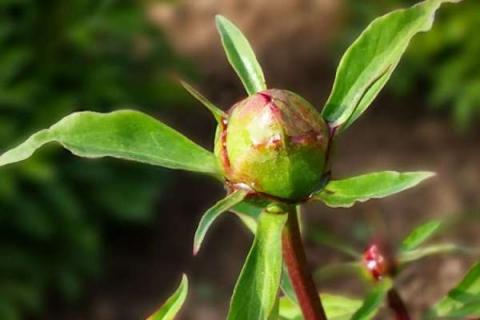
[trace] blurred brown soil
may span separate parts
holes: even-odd
[[[341,177],[377,170],[431,170],[437,173],[436,177],[419,187],[384,200],[376,200],[347,209],[330,210],[319,204],[308,204],[304,215],[307,232],[314,232],[317,226],[329,229],[361,250],[366,246],[373,229],[380,230],[395,244],[414,226],[431,217],[460,217],[470,213],[474,218],[463,222],[437,239],[449,240],[480,248],[480,196],[480,150],[478,146],[480,132],[477,128],[464,135],[454,131],[447,117],[424,106],[420,96],[399,100],[382,93],[363,118],[342,136],[337,145],[333,176]],[[65,311],[61,319],[138,319],[147,315],[176,287],[182,272],[188,272],[192,289],[185,311],[179,319],[218,320],[225,318],[230,294],[251,241],[251,236],[233,215],[226,215],[213,227],[201,252],[196,258],[191,256],[193,232],[202,212],[223,195],[223,189],[210,179],[180,172],[178,178],[158,207],[158,218],[150,227],[135,230],[128,226],[111,232],[107,272],[91,287],[86,309]],[[320,108],[328,93],[334,76],[329,46],[336,38],[338,25],[342,18],[340,14],[340,1],[332,0],[314,1],[211,1],[188,0],[175,7],[157,3],[150,10],[150,17],[165,29],[179,51],[195,60],[204,78],[200,87],[213,101],[226,108],[243,95],[241,85],[225,59],[214,26],[214,14],[221,13],[235,21],[252,41],[271,87],[291,88]],[[446,292],[464,273],[472,259],[458,256],[428,258],[409,267],[398,280],[399,291],[417,319],[420,312]],[[206,112],[204,118],[193,119],[177,114],[164,114],[170,124],[209,147],[213,138],[214,124]],[[346,260],[345,256],[307,240],[309,258],[313,267]],[[358,283],[350,278],[320,284],[321,290],[350,295],[361,292]]]

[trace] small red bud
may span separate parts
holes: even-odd
[[[388,258],[383,251],[380,245],[374,243],[367,248],[363,253],[362,262],[364,266],[374,280],[378,281],[383,279],[384,276],[388,276],[391,270],[391,264]]]

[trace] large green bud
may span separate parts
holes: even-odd
[[[249,188],[255,192],[293,201],[300,201],[305,199],[321,185],[323,176],[325,172],[329,139],[329,130],[326,123],[312,105],[301,97],[291,92],[284,90],[271,89],[255,94],[236,104],[229,110],[227,118],[219,125],[215,149],[228,183],[238,187]]]

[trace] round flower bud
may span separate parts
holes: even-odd
[[[284,90],[271,89],[253,95],[237,103],[229,110],[227,118],[219,125],[216,142],[215,151],[228,182],[234,186],[248,188],[255,192],[283,199],[294,201],[300,201],[305,199],[321,185],[323,176],[325,172],[329,135],[328,125],[310,103],[294,93]]]

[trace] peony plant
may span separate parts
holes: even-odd
[[[409,8],[392,12],[373,21],[350,47],[341,59],[331,93],[321,112],[297,94],[286,90],[268,88],[261,68],[250,45],[239,29],[225,17],[217,16],[216,23],[228,60],[244,85],[248,96],[225,111],[207,99],[190,85],[182,81],[183,86],[211,112],[218,124],[215,140],[215,149],[212,153],[163,123],[139,111],[123,110],[108,113],[80,112],[67,116],[49,128],[37,132],[21,144],[0,156],[0,166],[26,160],[38,149],[47,143],[56,142],[78,156],[90,158],[111,157],[208,175],[224,184],[227,195],[206,211],[199,223],[193,242],[193,253],[198,253],[209,228],[223,212],[233,211],[256,236],[237,281],[231,301],[227,319],[257,320],[262,319],[368,319],[375,315],[380,305],[378,297],[393,288],[387,276],[364,301],[325,294],[319,294],[307,264],[298,221],[299,209],[304,202],[319,201],[330,207],[351,207],[357,202],[386,197],[413,187],[434,174],[430,172],[401,172],[389,171],[369,173],[342,179],[334,179],[331,170],[334,146],[339,136],[363,114],[386,83],[398,64],[412,37],[431,28],[436,10],[445,2],[459,2],[454,0],[427,0]],[[173,319],[186,299],[188,291],[188,280],[184,274],[179,288],[150,319]],[[409,314],[391,307],[398,319],[407,319]],[[280,298],[280,287],[284,297]]]

